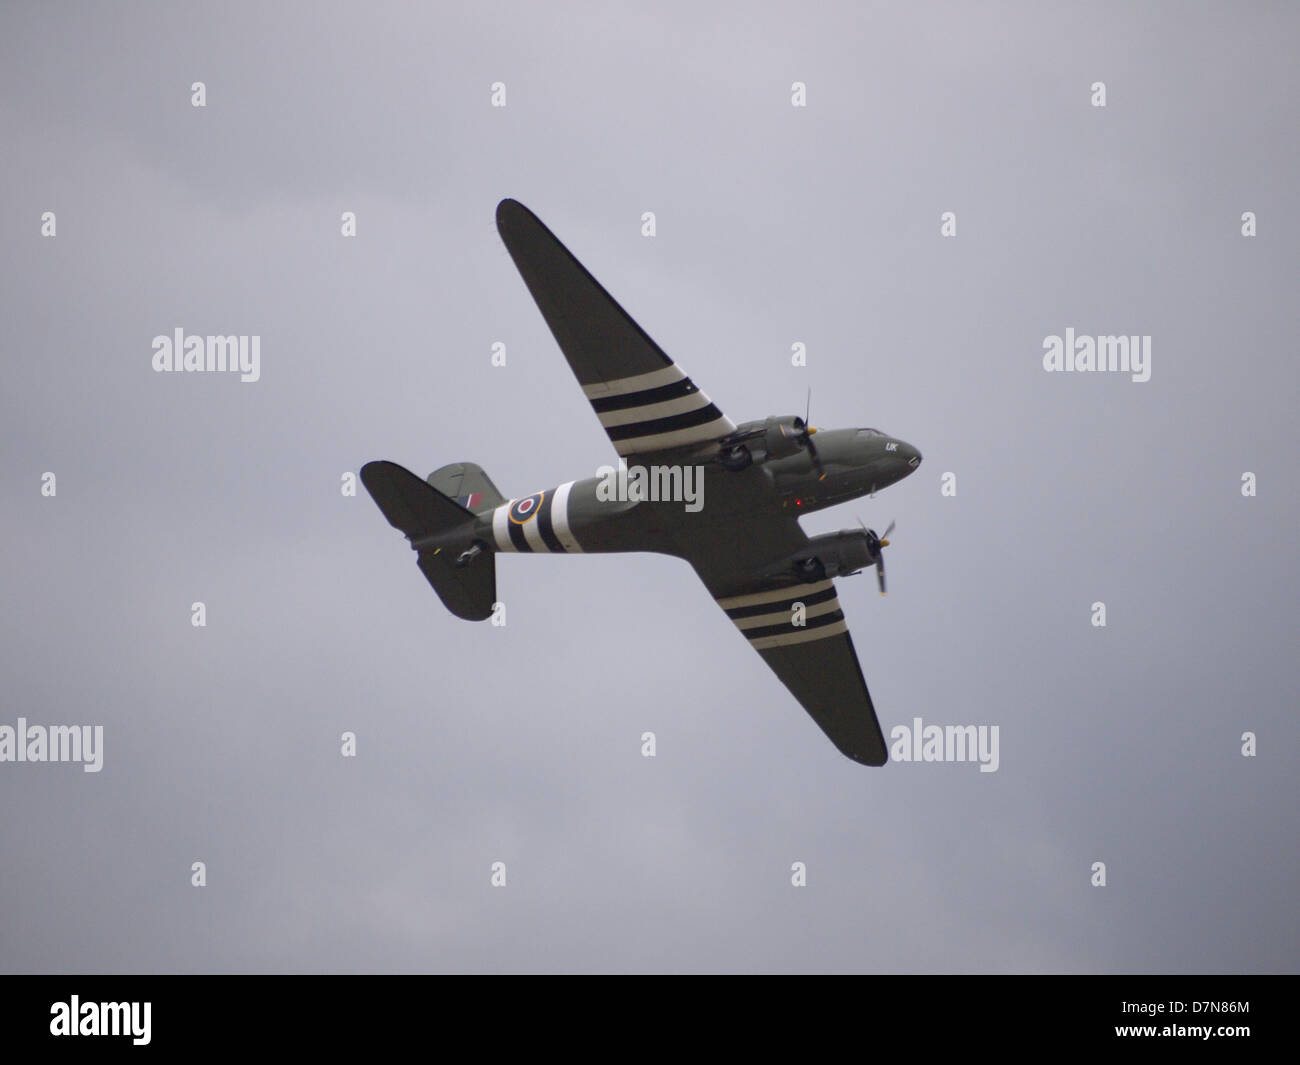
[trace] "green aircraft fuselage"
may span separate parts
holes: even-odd
[[[657,454],[653,462],[634,457],[619,468],[603,466],[597,475],[506,501],[477,467],[462,463],[431,473],[428,482],[474,512],[474,518],[411,538],[413,548],[466,567],[483,553],[590,553],[653,552],[681,557],[701,572],[757,575],[770,587],[848,575],[875,565],[884,592],[882,549],[889,542],[866,528],[843,530],[787,545],[753,533],[768,518],[793,518],[877,491],[904,478],[918,467],[922,458],[914,446],[873,429],[807,430],[799,417],[744,423],[730,436],[731,444]],[[459,494],[457,477],[471,469],[493,495]]]
[[[472,538],[485,550],[546,553],[656,552],[692,559],[696,554],[698,528],[737,523],[737,537],[743,537],[743,525],[759,516],[786,514],[796,517],[873,493],[906,477],[920,464],[921,456],[912,445],[872,429],[813,430],[822,473],[818,472],[807,450],[764,461],[761,457],[737,471],[723,467],[714,455],[660,455],[652,465],[631,458],[623,477],[612,467],[603,467],[604,474],[563,484],[499,506],[477,517]],[[459,544],[447,543],[447,548],[466,547],[462,528]],[[740,426],[740,433],[763,422]],[[737,552],[745,553],[744,544],[736,544]]]

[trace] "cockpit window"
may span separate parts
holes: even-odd
[[[885,434],[878,430],[873,428],[859,428],[856,434],[863,436],[884,436]]]

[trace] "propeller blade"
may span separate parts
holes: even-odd
[[[812,464],[820,480],[824,480],[827,475],[811,437],[817,430],[809,426],[811,399],[811,387],[807,392],[805,416],[801,419],[798,415],[793,416],[793,428],[800,444],[808,450]]]
[[[894,530],[896,523],[892,519],[883,537],[878,537],[874,530],[867,528],[859,515],[855,516],[866,538],[868,546],[874,554],[880,595],[886,594],[886,584],[883,548],[889,546],[888,536]]]
[[[827,475],[819,457],[816,447],[813,443],[810,435],[806,430],[803,436],[803,443],[807,448],[814,468],[817,472],[819,476],[819,480],[824,480]]]

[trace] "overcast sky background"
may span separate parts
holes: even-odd
[[[859,5],[830,5],[345,5],[7,4],[0,13],[1,465],[3,723],[103,724],[104,766],[0,764],[0,969],[7,971],[1295,971],[1300,960],[1297,684],[1296,282],[1300,13],[1290,4]],[[367,494],[342,498],[340,475],[383,457],[419,472],[471,459],[511,497],[591,474],[614,455],[494,230],[494,205],[506,195],[528,204],[734,421],[801,411],[810,386],[815,424],[877,426],[923,451],[919,472],[875,497],[804,519],[810,534],[898,518],[885,600],[869,572],[838,587],[885,733],[901,722],[999,725],[1002,763],[859,766],[839,755],[678,560],[648,555],[499,559],[506,628],[460,622],[445,610]],[[152,337],[175,330],[262,336],[262,380],[152,372]],[[1045,374],[1042,341],[1065,331],[1152,335],[1153,376]],[[340,237],[341,212],[357,212],[359,236]],[[358,757],[340,757],[342,731],[357,732]],[[807,108],[790,106],[791,82],[807,82]],[[640,757],[642,731],[657,733],[658,757]],[[193,861],[207,862],[208,887],[189,885]],[[1106,82],[1108,107],[1089,106],[1092,82]],[[641,212],[657,213],[658,236],[640,236]],[[952,210],[959,234],[940,238],[940,212]],[[1242,471],[1258,475],[1258,497],[1241,497]],[[57,212],[57,238],[39,236],[45,210]],[[207,628],[190,626],[193,601],[207,603]],[[496,860],[507,862],[508,887],[488,884]],[[808,887],[791,887],[793,861],[807,863]],[[492,82],[507,84],[507,107],[490,107]]]

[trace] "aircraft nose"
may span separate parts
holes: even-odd
[[[918,449],[905,442],[898,441],[898,453],[900,458],[907,466],[909,471],[914,470],[919,466],[922,460],[922,456]]]

